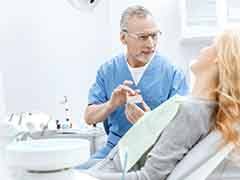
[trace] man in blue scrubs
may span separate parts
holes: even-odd
[[[169,63],[167,59],[156,52],[158,40],[161,33],[151,13],[145,8],[141,6],[131,6],[124,11],[122,15],[120,25],[121,29],[120,36],[121,41],[126,47],[126,53],[120,54],[103,64],[99,69],[97,73],[96,80],[89,92],[88,107],[86,108],[85,117],[86,123],[90,125],[102,122],[108,125],[108,137],[107,142],[100,151],[93,155],[85,168],[87,168],[91,166],[99,160],[105,158],[112,148],[117,144],[119,140],[128,130],[144,113],[144,111],[152,110],[177,93],[182,95],[186,94],[188,89],[185,77],[182,71],[181,71],[173,65]],[[143,100],[141,106],[126,106],[127,97],[130,95],[136,95],[136,90],[140,91]]]

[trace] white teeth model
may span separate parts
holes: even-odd
[[[128,104],[132,104],[141,103],[142,101],[143,100],[141,95],[139,94],[138,94],[134,96],[128,96],[127,98],[127,102]]]

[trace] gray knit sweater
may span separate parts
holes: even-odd
[[[165,180],[172,171],[177,164],[188,152],[192,147],[208,134],[209,131],[213,122],[212,116],[216,107],[216,102],[189,97],[186,101],[181,104],[178,112],[175,117],[165,129],[162,133],[157,141],[154,146],[148,154],[145,164],[137,170],[136,169],[126,173],[125,180]],[[116,146],[108,156],[94,167],[90,169],[90,174],[100,179],[105,180],[120,180],[122,176],[122,165],[121,167],[118,151],[118,146]],[[142,137],[137,137],[138,141]]]

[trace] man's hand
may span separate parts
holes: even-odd
[[[133,103],[126,104],[125,113],[126,116],[129,121],[133,124],[139,120],[144,114],[145,112],[150,111],[151,111],[151,110],[147,104],[143,101],[142,100],[142,105],[144,109],[143,110],[135,104],[131,104]]]
[[[134,83],[131,81],[126,80],[125,82],[124,80],[124,83],[120,85],[117,88],[116,87],[112,93],[111,98],[109,101],[109,103],[114,109],[126,103],[127,99],[128,94],[129,95],[133,96],[137,94],[136,93],[133,89],[132,90],[129,86]]]

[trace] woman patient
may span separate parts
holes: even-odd
[[[239,140],[239,132],[235,129],[235,125],[240,119],[240,26],[236,26],[227,29],[218,35],[210,46],[206,47],[200,51],[200,54],[191,66],[191,70],[195,76],[195,82],[191,94],[182,102],[178,111],[175,117],[159,135],[158,139],[147,155],[145,163],[138,169],[131,170],[125,174],[125,180],[165,180],[168,176],[193,146],[209,133],[213,129],[220,131],[225,143],[232,142],[237,144]],[[106,158],[90,170],[95,177],[106,180],[121,180],[123,168],[120,163],[118,145]],[[221,171],[222,174],[232,174],[227,166],[236,167],[231,160],[221,162],[226,164],[224,169],[220,168],[221,163],[214,172]],[[240,179],[240,172],[237,178],[235,179]],[[111,172],[107,175],[103,172]],[[136,140],[141,138],[136,136]],[[219,176],[218,180],[222,179]]]

